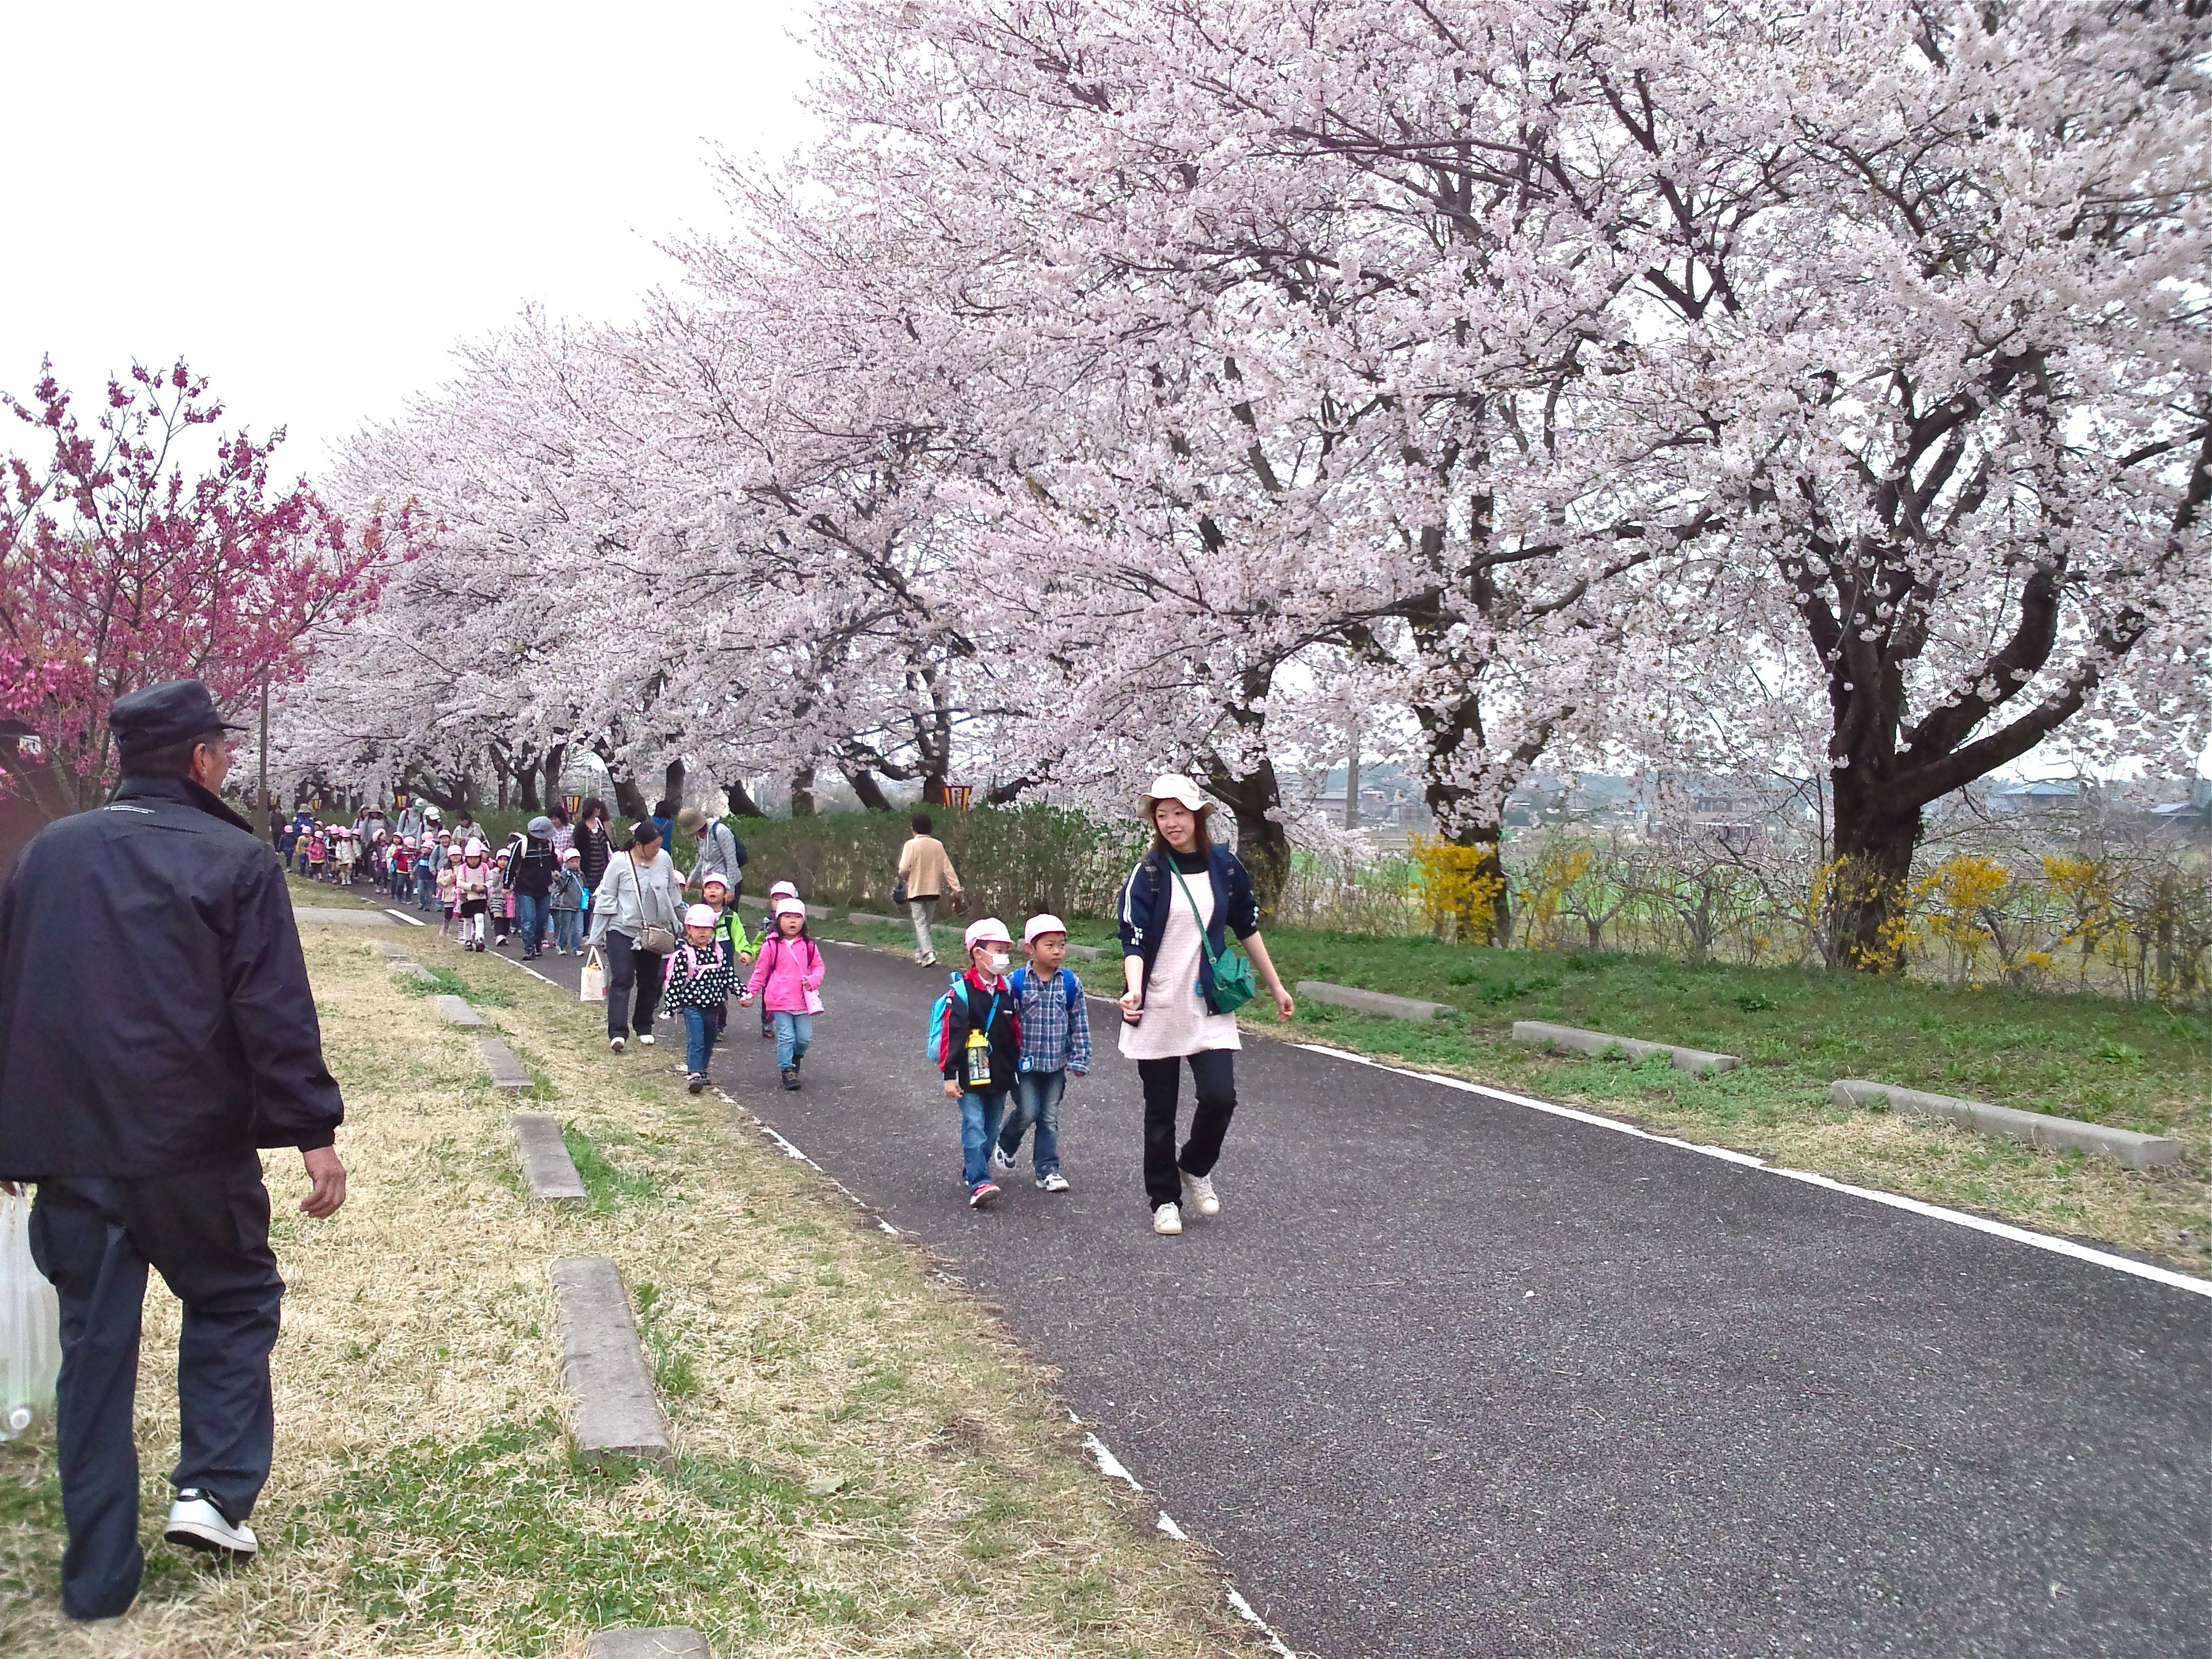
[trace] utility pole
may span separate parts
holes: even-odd
[[[1359,825],[1360,759],[1360,730],[1356,721],[1352,727],[1346,772],[1346,797],[1343,823],[1346,830],[1355,830]]]

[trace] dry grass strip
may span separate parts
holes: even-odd
[[[188,1559],[157,1540],[174,1449],[173,1301],[150,1296],[139,1419],[149,1573],[137,1608],[119,1631],[82,1633],[61,1619],[57,1596],[59,1520],[49,1442],[0,1448],[0,1652],[173,1658],[518,1653],[577,1656],[596,1626],[686,1623],[705,1631],[719,1656],[1038,1659],[1042,1656],[1188,1656],[1253,1652],[1202,1553],[1154,1534],[1150,1516],[1089,1470],[1045,1374],[915,1252],[884,1236],[815,1173],[775,1152],[714,1098],[684,1095],[665,1051],[613,1058],[594,1037],[601,1017],[495,963],[464,959],[452,970],[511,1004],[486,1009],[567,1124],[593,1200],[560,1209],[526,1202],[507,1122],[514,1099],[489,1087],[476,1052],[356,937],[313,928],[307,950],[331,1058],[349,1098],[349,1205],[332,1224],[279,1218],[276,1242],[290,1286],[276,1366],[279,1438],[276,1474],[255,1516],[264,1556],[244,1571]],[[570,1253],[614,1256],[632,1291],[680,1456],[675,1471],[591,1474],[572,1460],[564,1434],[546,1263]],[[293,1157],[268,1158],[280,1218],[303,1190]]]

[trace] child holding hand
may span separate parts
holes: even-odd
[[[1023,1042],[1015,999],[1004,978],[1011,960],[1012,939],[1002,921],[985,917],[969,926],[963,935],[969,959],[969,971],[955,978],[941,1005],[943,1012],[932,1049],[944,1080],[945,1096],[960,1102],[963,1175],[971,1208],[986,1208],[999,1198],[1001,1190],[989,1176],[988,1154],[995,1146],[1007,1095],[1017,1074]]]
[[[696,1095],[703,1090],[718,1027],[712,1015],[721,1009],[732,988],[735,965],[726,942],[715,931],[716,915],[708,905],[694,903],[684,915],[684,943],[666,957],[662,1005],[680,1012],[686,1031],[689,1092]]]
[[[1024,1133],[1034,1125],[1033,1163],[1036,1188],[1053,1194],[1070,1190],[1059,1159],[1059,1109],[1069,1076],[1084,1077],[1091,1064],[1091,1037],[1086,1001],[1081,984],[1064,963],[1067,941],[1066,925],[1055,915],[1042,913],[1026,921],[1023,941],[1030,961],[1007,979],[1019,1022],[1021,1049],[1011,1103],[992,1155],[992,1170],[1001,1176],[1012,1175]]]
[[[811,1044],[812,1016],[823,1009],[818,992],[826,968],[818,947],[805,933],[805,905],[795,896],[783,896],[774,902],[774,930],[766,937],[739,1004],[750,1005],[757,996],[773,1020],[781,1087],[790,1091],[800,1088],[800,1065]]]

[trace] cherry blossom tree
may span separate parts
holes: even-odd
[[[102,797],[115,770],[106,714],[118,696],[166,678],[204,678],[222,706],[235,708],[305,672],[309,637],[358,614],[374,602],[386,555],[407,547],[406,515],[367,515],[354,532],[309,489],[276,490],[270,464],[283,435],[213,434],[224,410],[183,362],[159,373],[137,365],[126,378],[110,381],[98,414],[87,424],[47,364],[27,399],[0,398],[21,424],[25,450],[0,462],[0,710],[35,730],[45,750],[43,776],[60,781],[63,798],[40,803],[49,813],[85,809]],[[193,440],[207,428],[213,457],[197,472]]]

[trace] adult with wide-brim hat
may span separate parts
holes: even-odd
[[[0,900],[0,1184],[36,1182],[30,1247],[60,1297],[62,1346],[56,1455],[69,1542],[60,1572],[64,1611],[79,1620],[118,1617],[134,1600],[143,1572],[134,1403],[147,1270],[157,1270],[184,1306],[175,1364],[181,1445],[165,1536],[177,1545],[240,1559],[258,1547],[247,1518],[270,1472],[275,1423],[270,1366],[284,1285],[270,1242],[270,1208],[258,1149],[297,1148],[312,1188],[301,1210],[327,1217],[344,1201],[345,1173],[333,1147],[343,1104],[324,1059],[313,999],[281,865],[217,793],[230,768],[230,732],[204,684],[179,680],[118,697],[109,716],[124,777],[106,806],[50,823],[25,849]]]
[[[1236,1105],[1233,1053],[1242,1046],[1232,999],[1240,968],[1227,944],[1232,933],[1273,996],[1278,1019],[1289,1020],[1295,1010],[1261,937],[1257,906],[1249,873],[1231,849],[1213,843],[1208,832],[1213,806],[1188,776],[1165,773],[1140,798],[1140,811],[1154,828],[1153,842],[1121,889],[1115,908],[1127,988],[1121,1000],[1120,1052],[1137,1063],[1145,1098],[1143,1177],[1156,1233],[1181,1233],[1186,1212],[1210,1218],[1221,1210],[1212,1176]],[[1179,1152],[1176,1144],[1182,1070],[1192,1073],[1195,1103],[1190,1133]]]
[[[708,874],[720,872],[732,900],[741,893],[743,868],[747,860],[747,851],[727,824],[696,806],[684,806],[677,815],[678,831],[694,841],[694,859],[685,879],[684,890],[701,890]]]

